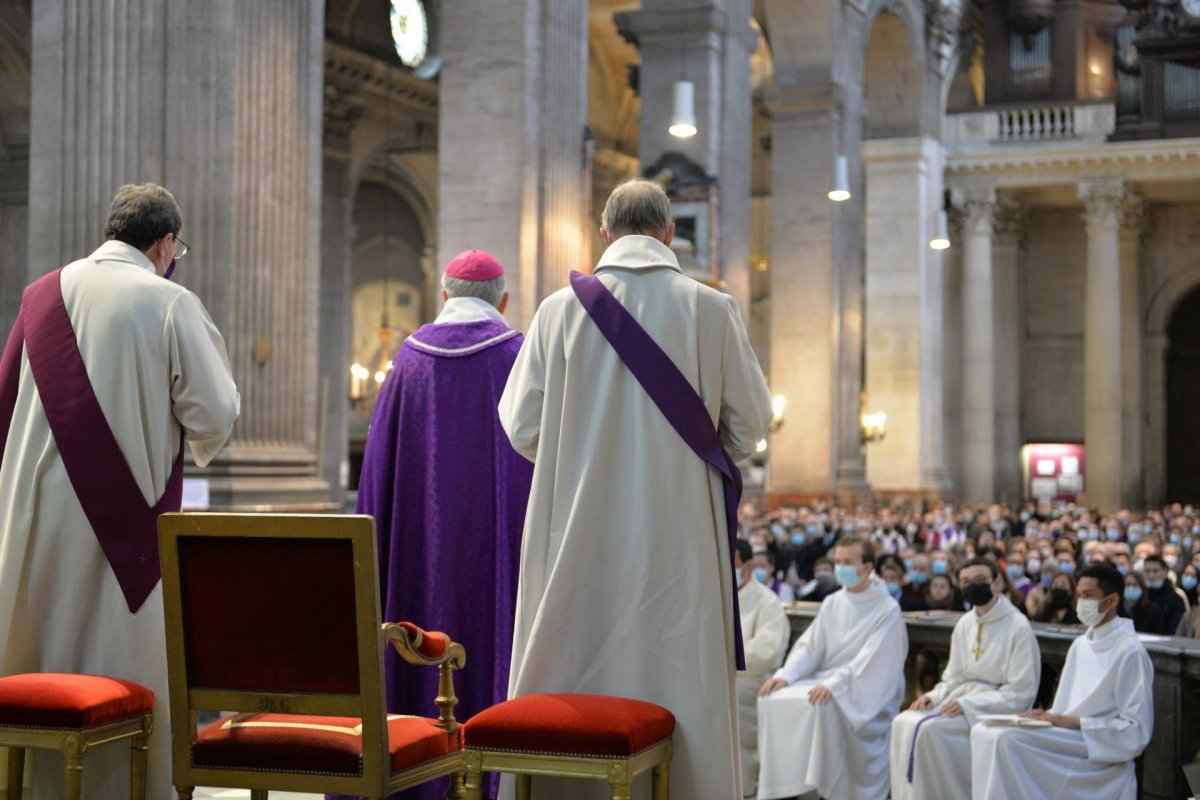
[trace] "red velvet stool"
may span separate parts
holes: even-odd
[[[0,677],[0,746],[9,747],[8,798],[21,798],[25,748],[54,749],[63,753],[66,760],[65,788],[62,796],[68,800],[80,800],[83,755],[90,747],[129,738],[131,747],[131,799],[145,800],[147,743],[153,722],[154,693],[139,684],[115,678],[76,674],[39,673]]]
[[[631,781],[638,775],[653,767],[653,799],[666,800],[669,796],[669,764],[672,757],[672,738],[676,723],[673,713],[652,703],[619,697],[578,694],[541,694],[509,700],[477,714],[464,725],[464,769],[467,800],[481,800],[483,772],[508,772],[517,774],[517,800],[529,799],[531,779],[534,775],[599,779],[610,784],[612,800],[628,800]]]

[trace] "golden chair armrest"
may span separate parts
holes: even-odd
[[[407,662],[416,665],[438,666],[448,664],[455,669],[462,669],[465,665],[466,658],[464,646],[453,641],[445,634],[437,632],[426,632],[413,623],[400,623],[385,623],[382,627],[386,642],[392,645],[399,655]]]

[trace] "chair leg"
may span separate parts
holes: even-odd
[[[466,796],[464,785],[464,775],[463,771],[453,773],[450,777],[449,784],[444,796],[446,800],[465,800]]]
[[[481,756],[478,752],[468,750],[463,753],[463,772],[464,794],[465,800],[482,800],[483,796],[482,789],[483,774]]]
[[[21,800],[23,788],[23,778],[25,759],[25,748],[9,746],[8,751],[8,764],[7,797],[13,800]]]
[[[78,752],[67,752],[66,757],[65,782],[64,795],[65,800],[80,800],[82,789],[83,754]]]
[[[652,796],[653,800],[669,800],[669,785],[670,761],[663,761],[653,767],[653,785]]]
[[[268,790],[262,789],[252,789],[250,795],[251,793],[251,800],[268,800]]]
[[[532,776],[528,774],[516,774],[516,796],[517,800],[530,800],[532,792]]]
[[[147,755],[148,745],[148,736],[143,734],[131,738],[131,753],[130,794],[131,800],[146,800]]]
[[[614,782],[610,783],[611,791],[611,800],[630,800],[631,795],[629,781],[623,782]]]
[[[194,787],[190,786],[182,787],[176,786],[177,800],[193,800]]]

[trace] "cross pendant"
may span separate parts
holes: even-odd
[[[977,645],[973,650],[975,658],[978,662],[982,653],[982,645]]]

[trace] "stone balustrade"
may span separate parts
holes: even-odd
[[[1001,145],[1035,143],[1041,145],[1054,141],[1096,143],[1102,143],[1113,132],[1116,120],[1115,106],[1111,103],[1061,103],[1048,105],[1022,106],[1008,106],[981,111],[947,115],[945,119],[945,143],[949,149],[971,149]]]
[[[1145,800],[1171,800],[1191,796],[1181,766],[1194,760],[1200,747],[1200,715],[1184,713],[1186,709],[1200,708],[1200,640],[1161,636],[1159,641],[1145,642],[1155,670],[1154,688],[1155,724],[1153,736],[1139,767],[1139,796]],[[906,667],[907,685],[906,704],[916,698],[915,662],[918,652],[928,650],[940,655],[943,666],[948,658],[951,634],[960,614],[950,612],[913,612],[904,615],[909,639],[909,651]],[[1049,706],[1071,642],[1085,630],[1081,627],[1034,623],[1043,663],[1039,701]],[[794,641],[808,626],[821,607],[816,603],[796,603],[786,607]]]

